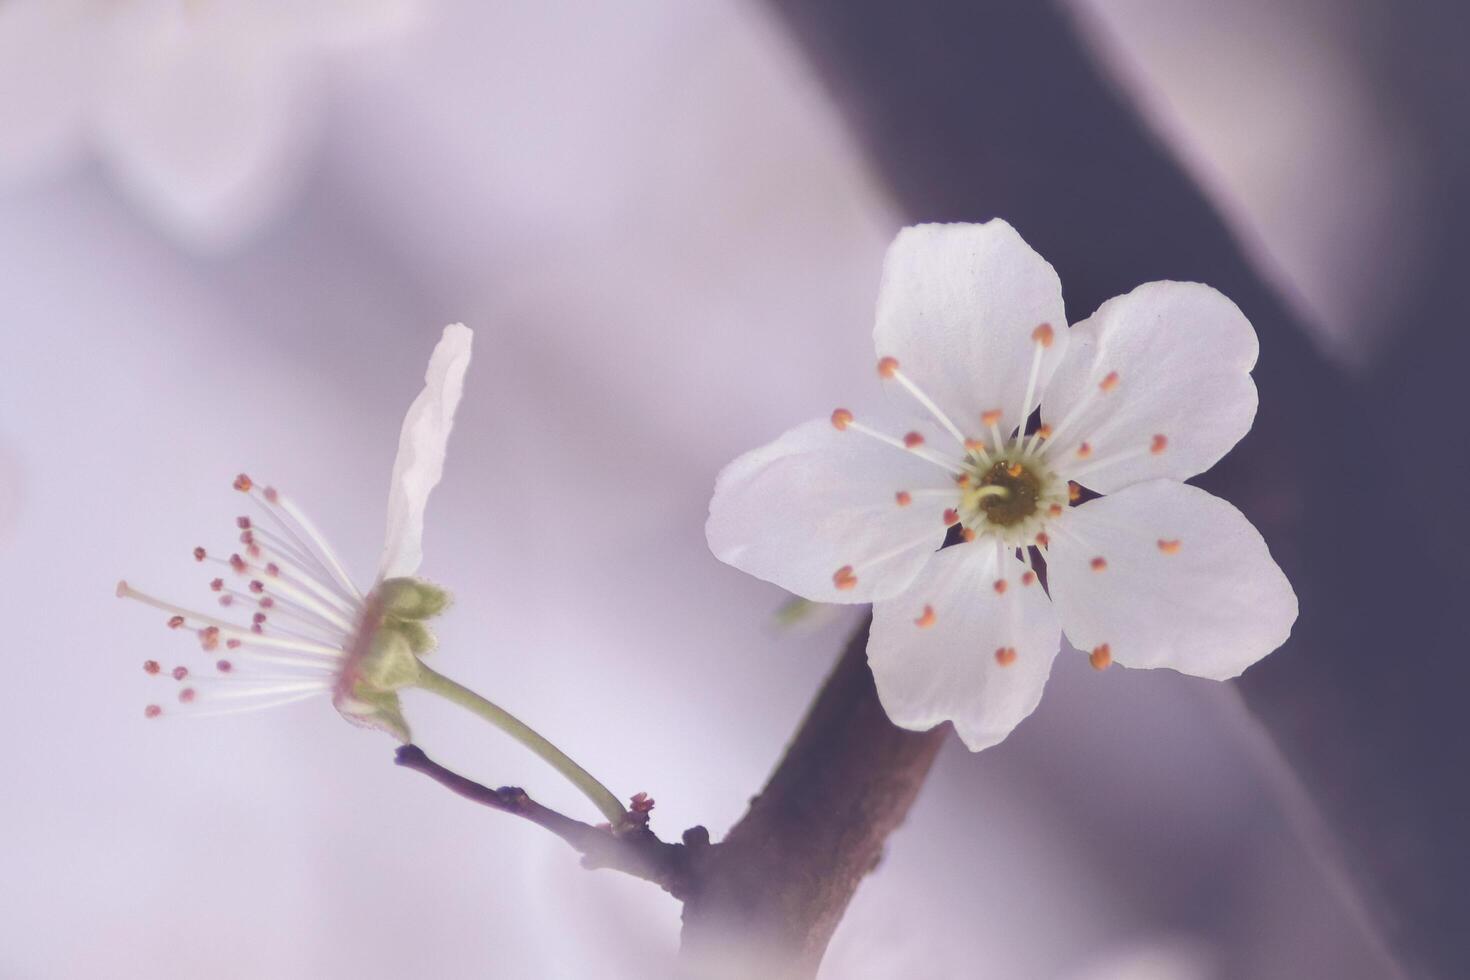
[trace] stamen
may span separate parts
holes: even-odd
[[[846,427],[875,439],[896,449],[909,453],[934,464],[955,475],[963,475],[965,471],[958,465],[931,453],[918,445],[907,445],[908,437],[901,441],[886,435],[856,421],[848,421]],[[910,433],[909,435],[918,435],[918,433]]]
[[[836,408],[831,415],[830,420],[833,427],[839,431],[844,431],[853,421],[854,417],[852,412],[844,408]]]
[[[844,565],[835,572],[833,576],[834,585],[837,589],[845,591],[854,588],[857,584],[857,578],[851,565]]]
[[[1112,371],[1105,376],[1099,384],[1099,389],[1103,392],[1110,392],[1117,388],[1119,381],[1119,375],[1117,371]]]
[[[1047,349],[1051,348],[1054,338],[1054,332],[1050,324],[1044,323],[1032,330],[1032,339],[1036,344],[1023,400],[1018,416],[1020,429],[1018,436],[1025,437],[1024,429],[1033,409],[1032,400],[1035,394],[1041,361]]]
[[[1167,447],[1168,441],[1165,435],[1161,434],[1155,434],[1152,438],[1150,448],[1150,452],[1155,455],[1162,454]]]
[[[1020,579],[1022,586],[1030,586],[1037,580],[1034,571],[1028,569],[1027,571],[1023,573]]]
[[[1176,554],[1180,551],[1182,543],[1179,539],[1165,540],[1167,539],[1158,539],[1157,544],[1158,548],[1163,554],[1170,555]]]
[[[1006,592],[1008,585],[1007,581],[1003,578],[994,581],[993,586],[994,591],[998,594],[1003,594]]]
[[[1107,568],[1107,562],[1105,558],[1101,556],[1095,556],[1089,563],[1092,570],[1099,573]]]
[[[966,441],[966,437],[946,414],[915,382],[899,369],[899,362],[893,357],[883,357],[878,364],[879,377],[895,380],[939,422],[959,444],[963,445]]]
[[[1015,647],[1001,647],[996,650],[994,656],[996,663],[1002,667],[1007,667],[1016,661],[1018,655]]]
[[[162,710],[160,706],[155,704],[150,704],[145,707],[144,712],[145,718],[156,718],[162,714]]]
[[[188,676],[188,669],[183,666],[176,666],[171,672],[173,679],[177,681],[181,681]]]
[[[937,618],[932,605],[925,605],[921,614],[918,618],[914,620],[915,625],[922,629],[926,629],[932,627],[935,623]]]
[[[146,660],[143,665],[144,672],[150,675],[156,675],[160,673],[161,667],[157,661],[153,660]]]
[[[895,495],[895,499],[898,506],[902,507],[906,507],[910,505],[912,501],[912,495],[907,491],[898,491]]]
[[[915,431],[911,431],[903,437],[903,443],[906,448],[912,449],[920,447],[924,444],[924,437],[919,433]]]
[[[944,511],[942,515],[942,523],[947,527],[959,522],[959,515],[957,510],[953,508],[949,508]]]
[[[1091,456],[1093,450],[1089,443],[1084,440],[1077,448],[1075,452],[1076,456],[1080,459],[1085,459]]]
[[[1097,670],[1102,670],[1107,668],[1112,662],[1112,657],[1109,644],[1103,643],[1092,650],[1089,657],[1089,661],[1092,667]]]

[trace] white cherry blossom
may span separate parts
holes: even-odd
[[[422,620],[438,613],[447,601],[443,591],[413,578],[422,560],[423,516],[428,497],[440,479],[449,438],[471,354],[472,332],[460,323],[446,327],[429,361],[424,387],[407,411],[391,479],[385,541],[376,576],[365,590],[357,586],[318,527],[297,503],[278,490],[240,474],[233,487],[247,496],[257,512],[237,518],[239,549],[222,558],[200,546],[193,551],[194,560],[217,568],[209,586],[221,608],[217,613],[202,613],[162,600],[120,581],[116,593],[168,613],[167,626],[193,634],[205,654],[202,664],[166,669],[155,659],[144,663],[145,672],[175,682],[169,708],[156,701],[145,708],[146,718],[172,713],[228,715],[328,695],[348,720],[387,730],[407,740],[407,727],[398,711],[395,682],[377,675],[394,668],[394,656],[428,652],[433,640]]]
[[[23,181],[70,166],[90,150],[131,198],[176,236],[194,244],[217,247],[237,241],[281,209],[299,181],[325,91],[323,72],[334,53],[398,34],[413,21],[423,0],[4,0],[0,12],[0,185]]]
[[[900,232],[886,258],[875,328],[879,376],[906,399],[904,420],[871,419],[841,408],[733,461],[718,478],[706,531],[710,547],[719,559],[815,602],[874,603],[868,655],[880,698],[894,723],[920,731],[949,720],[972,751],[998,743],[1036,707],[1064,634],[1096,666],[1167,667],[1206,678],[1229,679],[1285,642],[1297,614],[1296,596],[1256,530],[1235,507],[1183,481],[1211,467],[1250,429],[1258,402],[1251,372],[1259,350],[1254,330],[1236,305],[1207,285],[1152,282],[1103,304],[1092,316],[1068,329],[1057,273],[1003,220],[983,224],[920,225]]]

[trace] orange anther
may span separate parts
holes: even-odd
[[[970,486],[971,478],[969,474],[961,474],[954,477],[955,483],[962,488]]]
[[[1031,586],[1036,580],[1036,574],[1032,571],[1028,570],[1021,575],[1020,579],[1022,586]]]
[[[1006,667],[1015,662],[1017,658],[1017,651],[1012,647],[1001,647],[996,650],[994,656],[997,664],[1002,667]]]
[[[998,409],[994,409],[982,413],[982,424],[988,427],[997,425],[1001,420],[1003,416],[1002,410]]]
[[[973,542],[977,536],[977,532],[973,529],[967,527],[962,529],[961,534],[965,542]]]
[[[1060,516],[1065,509],[1059,504],[1052,503],[1048,508],[1048,515],[1054,517]]]
[[[148,660],[144,662],[143,668],[145,672],[151,675],[156,675],[160,672],[161,668],[160,664],[154,660]]]
[[[1038,427],[1035,434],[1041,439],[1047,439],[1051,437],[1054,428],[1047,424],[1043,424]]]
[[[1039,532],[1035,537],[1035,541],[1037,545],[1044,548],[1049,546],[1050,541],[1049,536],[1044,532]]]
[[[170,617],[167,623],[168,627],[172,629],[177,629],[183,626],[186,618],[181,615],[175,615]]]
[[[854,419],[853,413],[845,408],[836,408],[831,415],[831,424],[839,431],[843,431]]]
[[[985,446],[983,441],[971,438],[967,438],[964,442],[965,449],[971,452],[985,451]]]
[[[994,591],[998,594],[1003,594],[1007,591],[1008,584],[1005,579],[996,579],[993,584]]]
[[[912,501],[912,495],[907,491],[898,491],[895,495],[895,499],[898,506],[908,506]]]
[[[892,357],[883,357],[878,361],[877,368],[879,376],[885,379],[892,378],[899,369],[899,363],[897,359]]]
[[[1101,670],[1106,669],[1112,662],[1112,657],[1109,645],[1106,642],[1092,649],[1089,659],[1090,664],[1094,669]]]
[[[1162,553],[1171,555],[1178,553],[1181,547],[1181,541],[1177,539],[1168,540],[1164,539],[1158,539],[1157,544],[1158,548]]]
[[[957,510],[953,508],[948,508],[943,512],[942,519],[943,523],[946,527],[959,522],[959,516]]]
[[[840,568],[834,573],[833,578],[834,586],[839,590],[845,591],[854,588],[858,581],[851,565],[845,565]]]
[[[1162,434],[1155,434],[1152,438],[1150,449],[1151,453],[1157,455],[1163,453],[1167,447],[1168,443],[1167,437]]]
[[[913,449],[923,445],[924,441],[923,435],[915,431],[911,431],[904,436],[903,441],[906,448]]]
[[[1035,328],[1031,335],[1031,339],[1045,348],[1049,348],[1052,344],[1054,340],[1054,331],[1049,323],[1042,323]]]
[[[937,618],[934,610],[931,605],[925,605],[921,614],[918,618],[914,620],[915,625],[921,628],[928,628],[933,626]]]
[[[1068,496],[1070,502],[1075,502],[1081,497],[1081,488],[1079,484],[1074,481],[1068,481]]]
[[[1107,562],[1105,558],[1101,556],[1098,556],[1091,559],[1090,564],[1091,570],[1100,572],[1107,568]]]
[[[1089,443],[1084,441],[1076,448],[1076,454],[1078,458],[1085,459],[1092,455],[1092,448]]]
[[[253,482],[249,476],[241,472],[235,479],[233,483],[233,488],[242,492],[248,492],[253,486]]]
[[[1119,376],[1116,371],[1112,371],[1102,379],[1098,387],[1105,392],[1109,392],[1115,389],[1119,383]]]

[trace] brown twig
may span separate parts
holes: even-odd
[[[433,762],[416,744],[405,744],[396,751],[396,764],[422,773],[466,799],[527,820],[555,834],[582,855],[583,867],[614,869],[657,884],[679,900],[687,900],[693,889],[694,869],[709,843],[708,832],[701,826],[685,831],[681,845],[661,841],[643,821],[634,820],[618,829],[587,824],[537,803],[522,788],[509,786],[492,789]]]

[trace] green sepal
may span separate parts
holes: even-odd
[[[451,596],[446,590],[421,580],[409,577],[401,577],[384,580],[378,588],[378,595],[382,601],[385,615],[398,620],[421,620],[434,617],[442,613],[451,602]]]

